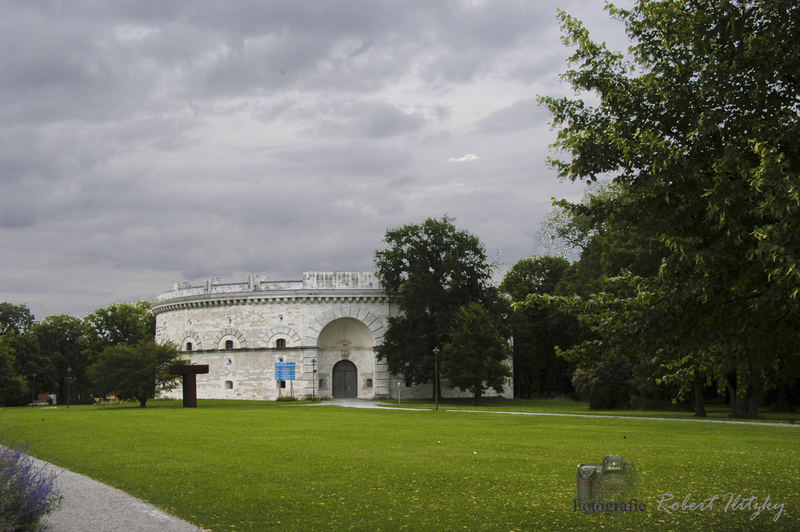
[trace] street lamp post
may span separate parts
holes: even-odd
[[[435,406],[435,410],[438,411],[438,407],[439,403],[438,401],[439,389],[439,379],[438,360],[438,356],[440,351],[438,347],[434,347],[433,350],[435,366],[434,381],[434,390]]]
[[[32,373],[32,406],[36,406],[36,396],[35,385],[36,373]]]
[[[72,368],[68,367],[66,371],[66,375],[65,379],[66,383],[66,405],[68,409],[70,406],[70,385],[72,378]]]
[[[316,399],[315,398],[316,378],[316,371],[317,373],[316,366],[316,359],[312,359],[311,364],[312,362],[312,400]]]

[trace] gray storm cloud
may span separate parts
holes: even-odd
[[[80,315],[111,302],[151,297],[174,281],[209,276],[238,278],[255,271],[277,278],[295,278],[304,270],[367,270],[387,228],[447,213],[484,240],[491,254],[502,248],[505,265],[540,251],[535,238],[552,196],[579,198],[582,186],[559,183],[543,161],[552,138],[547,114],[534,103],[537,95],[564,92],[557,79],[569,51],[560,46],[556,9],[562,7],[584,19],[591,30],[620,49],[625,43],[621,28],[592,2],[364,1],[306,3],[181,1],[79,2],[3,2],[0,26],[0,174],[0,299],[30,305],[38,317],[63,312]]]

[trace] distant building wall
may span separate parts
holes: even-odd
[[[384,292],[373,272],[303,272],[302,280],[268,281],[258,275],[251,275],[244,283],[220,283],[218,279],[205,280],[200,286],[191,286],[187,283],[174,283],[172,290],[156,296],[152,309],[156,319],[156,341],[175,343],[194,364],[209,364],[209,373],[197,376],[198,398],[275,399],[281,395],[351,396],[366,399],[397,396],[398,390],[402,397],[431,397],[431,386],[405,386],[403,378],[390,376],[386,362],[377,359],[375,347],[382,343],[388,318],[398,312],[398,308]],[[296,370],[294,380],[285,382],[276,379],[275,363],[294,362]],[[444,389],[445,396],[468,396],[470,394]],[[170,397],[181,397],[179,388],[170,393]],[[504,396],[512,397],[510,383]]]

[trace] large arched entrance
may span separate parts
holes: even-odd
[[[343,317],[329,322],[320,332],[317,345],[319,349],[317,356],[319,372],[319,395],[337,398],[370,398],[374,396],[375,363],[374,340],[371,332],[365,323],[355,318]]]
[[[357,398],[357,369],[354,363],[348,360],[341,360],[334,365],[332,373],[332,390],[334,398]]]

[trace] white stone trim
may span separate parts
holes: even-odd
[[[192,330],[186,330],[183,334],[183,339],[178,347],[181,351],[185,351],[185,347],[188,340],[192,342],[192,351],[198,350],[202,350],[203,346],[202,341],[198,333]]]
[[[245,335],[237,329],[231,327],[227,327],[219,331],[213,340],[212,345],[216,345],[216,349],[225,349],[224,342],[230,339],[234,341],[234,349],[239,348],[247,348],[247,340]]]
[[[318,341],[319,335],[325,326],[338,319],[345,318],[350,318],[355,319],[361,322],[369,329],[374,341],[375,345],[382,343],[385,327],[384,320],[375,315],[368,310],[354,305],[340,305],[333,310],[329,310],[313,318],[311,322],[307,327],[307,334],[305,340],[305,344],[309,346],[316,346]]]
[[[156,302],[151,309],[152,314],[157,315],[164,312],[208,307],[261,304],[277,304],[284,305],[294,303],[386,303],[390,300],[382,291],[372,290],[365,290],[365,294],[339,294],[335,295],[317,294],[306,291],[299,291],[295,294],[268,296],[256,296],[228,297],[204,294],[195,296],[179,297],[174,300],[168,300],[161,302]]]
[[[266,331],[262,337],[262,340],[265,347],[272,348],[276,348],[275,341],[281,338],[287,340],[287,347],[301,347],[301,337],[293,328],[286,326],[276,326]]]

